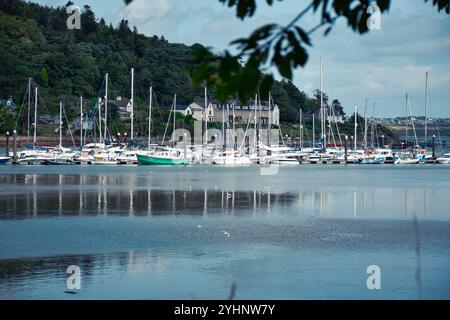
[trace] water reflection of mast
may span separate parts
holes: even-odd
[[[151,189],[148,189],[147,192],[148,208],[148,215],[152,215],[152,209],[151,194]]]
[[[206,188],[204,191],[204,209],[203,214],[205,215],[207,214],[208,206],[207,208],[208,194]],[[222,195],[223,197],[223,193],[222,191]],[[223,201],[222,202],[223,204]]]
[[[84,196],[82,191],[82,187],[84,183],[84,176],[80,176],[79,179],[79,215],[83,215],[82,214],[84,203]]]
[[[130,203],[129,212],[129,216],[134,217],[134,196],[133,189],[130,189],[129,193],[130,197],[130,200],[129,205]]]
[[[35,189],[33,191],[33,217],[37,218],[37,193]]]
[[[103,188],[103,207],[104,215],[107,215],[108,213],[108,203],[106,190],[107,189]]]
[[[174,213],[176,213],[176,197],[175,190],[172,190],[172,213],[176,214]]]
[[[423,192],[424,190],[423,199],[423,211],[424,217],[427,217],[427,211],[426,200],[427,202],[426,191],[428,190],[424,189]]]
[[[322,217],[323,217],[323,209],[324,203],[323,194],[324,193],[320,192],[320,203],[319,216]]]
[[[357,218],[357,193],[355,190],[353,193],[353,217],[356,218]]]
[[[405,189],[404,192],[404,209],[405,215],[407,218],[408,214],[407,202],[408,198],[407,193],[407,189]]]
[[[235,213],[234,207],[235,205],[235,193],[234,189],[231,193],[231,197],[232,211],[233,216]]]
[[[62,185],[62,176],[60,173],[58,176],[58,213],[61,217],[62,213],[62,189],[61,191]]]
[[[99,216],[101,213],[101,189],[98,189],[97,194],[97,209]]]

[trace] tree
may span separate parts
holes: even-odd
[[[40,73],[40,77],[43,87],[48,87],[48,82],[49,82],[47,69],[44,66],[42,69],[41,67]]]
[[[344,116],[345,114],[345,113],[341,104],[339,100],[338,99],[334,99],[332,103],[332,107],[336,116]]]
[[[96,21],[95,13],[94,13],[89,5],[85,5],[83,11],[81,15],[82,27],[81,29],[84,35],[88,35],[97,31],[98,25]]]

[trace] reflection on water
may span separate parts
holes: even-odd
[[[286,191],[270,185],[253,190],[222,189],[217,186],[201,189],[196,185],[174,185],[172,189],[145,183],[153,180],[135,175],[124,176],[112,175],[102,175],[88,176],[77,174],[10,174],[0,176],[0,219],[19,218],[31,218],[51,216],[96,215],[111,215],[136,216],[177,214],[196,215],[222,214],[241,215],[278,215],[288,212],[293,216],[343,218],[394,218],[409,219],[415,216],[425,219],[449,219],[444,209],[450,207],[450,200],[445,189],[426,186],[419,188],[415,186],[408,188],[393,185],[375,188],[358,188],[348,185],[344,188],[326,188],[317,192],[312,184],[310,190]]]
[[[416,298],[421,294],[426,298],[449,298],[450,268],[450,223],[449,206],[450,167],[345,167],[341,166],[284,168],[275,176],[261,177],[257,168],[153,168],[131,167],[104,168],[84,167],[54,168],[21,166],[0,169],[0,298],[73,299],[147,299],[223,299],[227,297],[231,283],[237,283],[237,299]],[[82,290],[74,296],[65,294],[66,268],[70,265],[79,265],[82,271]],[[366,290],[366,267],[374,264],[382,267],[383,291],[377,292]],[[421,266],[422,292],[418,290],[415,279],[419,257]],[[414,223],[415,217],[419,218],[418,229]],[[232,235],[225,238],[224,229]]]
[[[82,186],[88,186],[96,185],[95,189],[81,187],[77,190],[65,188],[67,180],[60,174],[56,190],[49,190],[37,188],[33,188],[12,194],[0,194],[1,218],[31,217],[55,215],[82,215],[86,214],[111,215],[154,215],[183,213],[199,215],[213,213],[234,213],[251,209],[261,211],[270,212],[271,206],[278,206],[287,205],[295,201],[298,195],[290,193],[280,193],[272,194],[270,189],[254,191],[216,190],[153,190],[110,188],[108,183],[104,183],[106,177],[98,177],[94,180],[78,176],[77,182]],[[29,181],[26,177],[19,177],[15,176],[1,179],[0,180]],[[33,184],[39,179],[31,179]],[[1,181],[5,183],[11,183],[11,181]]]

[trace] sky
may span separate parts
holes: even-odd
[[[450,117],[450,17],[444,13],[438,13],[436,8],[422,0],[392,0],[389,12],[381,16],[381,28],[361,36],[348,28],[344,19],[339,20],[329,35],[325,38],[321,29],[312,35],[313,48],[309,48],[309,59],[306,67],[297,69],[294,74],[293,82],[303,91],[311,95],[314,90],[320,87],[320,57],[324,62],[324,91],[333,99],[339,99],[348,115],[355,111],[353,106],[357,105],[361,114],[368,100],[368,114],[378,117],[396,117],[405,115],[405,93],[409,94],[412,113],[419,116],[425,114],[425,72],[429,72],[430,97],[428,114],[432,117]],[[235,17],[235,12],[221,4],[218,0],[134,0],[131,5],[125,6],[123,0],[71,0],[78,6],[90,5],[98,18],[103,17],[109,23],[116,25],[122,19],[127,19],[132,26],[136,26],[140,33],[150,36],[154,35],[163,36],[170,42],[190,44],[199,43],[220,50],[227,48],[232,40],[247,36],[256,28],[267,23],[288,24],[293,17],[304,8],[306,1],[293,0],[275,1],[273,7],[266,6],[265,1],[259,0],[257,14],[243,22]],[[307,30],[318,23],[319,15],[309,15],[299,23]],[[65,5],[68,0],[32,0],[38,3],[51,6]]]

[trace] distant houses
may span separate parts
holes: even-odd
[[[208,123],[227,121],[227,117],[231,120],[234,115],[235,122],[239,124],[252,123],[255,119],[255,109],[256,107],[256,118],[257,122],[267,125],[270,123],[277,126],[280,124],[280,111],[278,106],[276,105],[269,107],[268,102],[262,102],[255,107],[254,102],[250,100],[249,104],[242,104],[237,101],[229,101],[225,104],[221,104],[216,101],[211,101],[206,109],[201,105],[205,104],[199,101],[195,101],[188,105],[176,105],[175,110],[185,116],[190,116],[198,121],[205,121],[205,112]],[[172,107],[164,107],[168,110]]]
[[[3,106],[7,108],[7,111],[14,111],[16,109],[16,105],[11,97],[7,98],[9,99],[0,99],[0,106]]]
[[[115,100],[108,100],[108,104],[113,105],[117,107],[119,116],[121,120],[129,120],[131,117],[131,101],[130,99],[119,96],[117,96]]]
[[[327,122],[332,123],[344,124],[345,122],[344,116],[342,115],[335,115],[331,116],[327,116]]]

